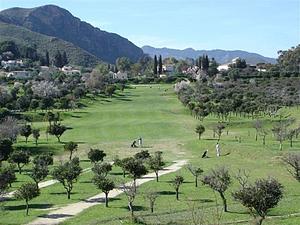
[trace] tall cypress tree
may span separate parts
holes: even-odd
[[[68,63],[67,55],[65,51],[64,50],[62,57],[62,66],[69,64]]]
[[[62,68],[63,67],[63,63],[62,56],[59,50],[58,50],[54,57],[54,61],[53,64],[57,67]]]
[[[159,59],[159,63],[158,61],[159,66],[158,64],[159,68],[158,73],[161,74],[162,74],[162,57],[160,54]]]
[[[153,71],[154,75],[157,75],[158,71],[157,70],[158,61],[157,63],[157,57],[155,54],[154,59],[154,64]]]
[[[50,64],[49,53],[50,52],[46,51],[45,58],[45,66],[48,66],[48,68]]]

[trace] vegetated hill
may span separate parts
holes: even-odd
[[[96,56],[102,60],[107,62],[114,63],[118,57],[122,57],[124,56],[130,58],[132,61],[136,61],[143,55],[143,51],[128,40],[116,34],[103,31],[87,23],[82,21],[78,18],[74,17],[71,13],[66,10],[54,5],[46,5],[44,6],[29,9],[19,8],[12,8],[4,10],[0,12],[0,20],[4,22],[20,26],[22,26],[35,32],[50,36],[57,37],[66,41],[70,42]]]
[[[36,46],[38,53],[44,56],[47,49],[49,53],[51,59],[59,49],[61,51],[66,51],[68,59],[70,64],[85,66],[93,66],[99,63],[101,61],[97,57],[74,45],[74,44],[67,42],[55,37],[52,37],[33,32],[25,28],[6,23],[0,22],[0,42],[8,40],[13,40],[16,44],[33,46],[34,45]]]
[[[265,57],[256,53],[252,53],[244,51],[238,50],[229,51],[225,50],[195,50],[191,48],[188,48],[183,50],[164,48],[156,48],[149,46],[143,46],[142,48],[145,54],[149,54],[151,56],[158,55],[162,55],[163,58],[170,57],[174,57],[178,59],[192,58],[196,58],[203,55],[204,54],[208,55],[210,58],[215,58],[216,61],[221,64],[231,62],[231,60],[237,57],[239,57],[246,60],[246,62],[250,64],[265,63],[272,63],[272,64],[276,63],[276,59],[272,58]]]

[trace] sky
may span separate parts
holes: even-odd
[[[49,4],[54,4],[66,9],[75,16],[105,31],[116,33],[128,39],[140,47],[144,45],[149,45],[155,47],[164,47],[181,49],[192,48],[199,50],[223,49],[226,50],[243,50],[251,52],[255,52],[270,57],[277,57],[277,51],[289,49],[291,47],[300,44],[300,0],[64,0],[52,0],[47,1],[39,0],[0,0],[0,10],[13,7],[22,7],[29,8]]]

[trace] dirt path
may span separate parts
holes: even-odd
[[[51,225],[58,224],[66,220],[75,216],[83,211],[88,208],[98,204],[103,204],[105,197],[104,193],[99,194],[80,202],[70,204],[53,211],[46,215],[42,216],[27,225]],[[160,171],[159,172],[159,176],[174,172],[178,170],[184,166],[188,162],[185,160],[179,160],[170,166],[167,167]],[[151,181],[155,179],[155,173],[150,173],[137,180],[137,186],[147,182]],[[112,190],[109,194],[109,198],[113,198],[124,192],[119,188],[117,188]],[[125,185],[130,185],[130,182]]]

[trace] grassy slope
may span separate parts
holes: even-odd
[[[143,137],[146,149],[150,151],[163,150],[168,162],[180,158],[186,158],[199,165],[206,171],[217,165],[227,165],[234,174],[238,168],[244,168],[250,170],[252,180],[258,177],[275,176],[285,185],[285,196],[277,208],[271,210],[270,215],[282,215],[299,212],[300,199],[299,192],[299,183],[289,176],[279,157],[283,153],[278,151],[278,144],[274,141],[271,133],[267,138],[267,146],[263,147],[260,141],[256,142],[254,138],[254,131],[251,120],[243,118],[233,118],[234,124],[230,127],[228,136],[224,133],[221,140],[222,153],[230,153],[227,157],[215,158],[214,149],[216,141],[212,137],[210,126],[218,119],[210,117],[205,120],[206,131],[201,141],[197,140],[197,136],[194,132],[194,127],[198,122],[192,118],[176,98],[172,91],[170,86],[159,86],[153,85],[151,89],[149,86],[139,86],[134,89],[130,89],[112,99],[100,100],[90,100],[91,106],[83,110],[65,114],[64,124],[73,127],[62,137],[62,141],[80,141],[79,155],[84,156],[91,145],[105,150],[109,155],[110,160],[116,153],[122,156],[134,154],[137,150],[128,147],[134,138]],[[163,176],[158,186],[155,182],[146,183],[140,190],[142,192],[149,189],[155,189],[162,192],[157,202],[156,210],[158,214],[153,216],[148,213],[148,204],[140,194],[135,203],[140,211],[136,213],[149,222],[174,220],[178,221],[182,220],[186,223],[190,215],[185,212],[192,205],[205,209],[205,216],[211,218],[215,213],[215,198],[220,202],[219,196],[214,194],[208,187],[193,188],[193,177],[183,168],[179,173],[185,177],[186,182],[181,189],[181,200],[176,203],[172,188],[168,182],[175,174]],[[59,204],[64,204],[68,202],[63,194],[55,195],[50,193],[63,193],[62,187],[58,184],[43,190],[41,196],[32,201],[35,207],[31,212],[29,218],[24,217],[23,203],[15,200],[7,203],[8,210],[6,216],[0,218],[0,223],[6,224],[19,223],[30,220],[39,215],[46,212],[40,208],[55,207]],[[112,201],[108,209],[100,205],[92,208],[64,224],[120,224],[119,220],[123,220],[128,216],[125,195]],[[230,192],[239,187],[235,181],[227,193],[230,213],[223,214],[223,221],[232,221],[251,218],[245,209],[231,199]],[[74,188],[75,193],[72,202],[98,193],[91,183],[80,182]],[[294,218],[284,220],[284,224],[298,224],[300,219]],[[205,149],[209,149],[210,159],[201,159],[200,156]],[[265,224],[283,224],[279,219],[271,221]],[[91,174],[82,175],[81,181],[88,180]],[[235,142],[235,136],[242,136],[242,143]],[[46,149],[48,146],[43,135],[41,142]],[[300,145],[297,141],[293,150],[299,150]],[[299,116],[299,111],[293,108],[293,115]],[[34,126],[45,127],[44,123],[35,123]],[[51,137],[48,143],[55,144],[55,139]],[[289,150],[287,142],[284,147],[285,151]],[[57,144],[57,153],[61,148]],[[187,201],[190,197],[193,201]],[[250,136],[247,135],[250,129]],[[163,91],[168,88],[167,92]]]
[[[25,28],[17,26],[10,24],[4,23],[0,21],[0,42],[10,40],[14,41],[18,44],[25,45],[30,45],[35,44],[39,53],[45,55],[46,50],[48,50],[51,58],[53,57],[58,50],[62,51],[62,50],[66,51],[68,58],[70,64],[86,66],[91,66],[95,65],[101,61],[95,56],[76,46],[71,43],[61,40],[61,39],[48,36],[33,32]]]

